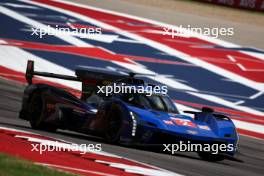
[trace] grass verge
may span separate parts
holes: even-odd
[[[49,168],[44,166],[36,165],[33,163],[32,162],[21,159],[15,157],[0,153],[0,176],[78,176],[76,175],[75,175],[58,171],[54,169]]]

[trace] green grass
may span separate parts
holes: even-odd
[[[0,152],[0,176],[78,176],[67,173],[61,172],[54,169],[50,169],[50,168],[44,166],[36,165],[34,163],[24,160],[11,156],[5,154],[1,154]]]

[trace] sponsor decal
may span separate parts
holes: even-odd
[[[197,126],[201,129],[210,131],[211,130],[209,126],[205,125],[199,125]]]
[[[164,123],[168,125],[174,125],[173,121],[169,120],[163,120]]]
[[[196,128],[197,127],[196,124],[195,124],[189,120],[187,119],[173,118],[171,118],[174,123],[181,126],[185,126],[192,127]]]

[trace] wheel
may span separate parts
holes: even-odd
[[[204,160],[213,162],[220,161],[224,160],[226,158],[222,155],[209,153],[210,152],[198,152],[199,157]]]
[[[43,130],[55,132],[57,128],[44,122],[43,121],[43,114],[45,107],[45,103],[42,97],[40,92],[35,92],[30,99],[29,106],[30,107],[28,113],[30,117],[30,124],[33,129],[38,129]]]
[[[123,123],[121,115],[121,111],[120,110],[117,106],[113,106],[110,110],[107,116],[107,126],[105,132],[105,137],[106,141],[110,142],[111,143],[115,143],[115,144],[119,143],[120,139],[120,135],[122,131],[122,127]]]

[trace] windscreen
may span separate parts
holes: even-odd
[[[148,96],[145,94],[122,94],[119,98],[128,103],[141,108],[149,109],[166,112],[175,113],[179,113],[176,107],[170,98],[167,96],[160,95],[154,94],[150,96]]]

